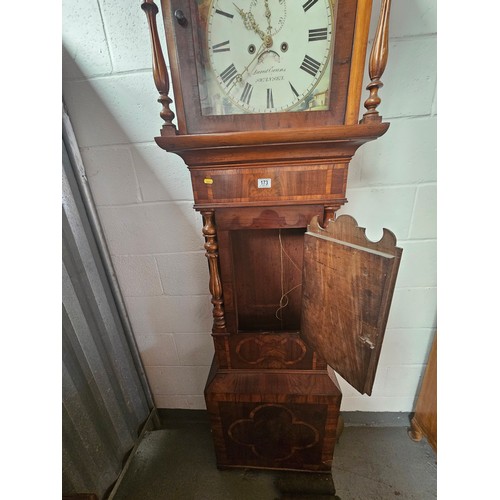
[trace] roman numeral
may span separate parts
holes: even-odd
[[[213,45],[212,47],[213,53],[222,52],[230,51],[229,44],[229,40]]]
[[[317,76],[316,75],[320,67],[320,63],[314,59],[307,55],[306,55],[300,67],[300,69],[301,69],[313,76]]]
[[[267,108],[274,108],[273,97],[272,93],[272,89],[268,88],[267,91]]]
[[[306,13],[307,11],[307,10],[317,3],[318,0],[308,0],[304,5],[303,3],[303,8]]]
[[[237,74],[237,71],[234,65],[235,64],[232,64],[226,68],[220,75],[221,78],[225,85],[230,84]]]
[[[293,93],[296,97],[299,97],[299,95],[297,91],[291,83],[290,81],[289,83],[290,87]]]
[[[227,17],[231,19],[234,18],[234,15],[218,9],[217,8],[215,12],[220,15]]]
[[[327,34],[328,29],[326,28],[319,28],[317,29],[310,29],[309,32],[309,36],[308,41],[311,42],[311,41],[326,40],[327,38],[328,32]]]
[[[253,87],[250,83],[245,83],[245,86],[241,96],[240,100],[248,105],[249,105],[250,100],[252,95]]]

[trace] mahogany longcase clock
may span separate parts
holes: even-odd
[[[390,1],[384,0],[370,58],[370,92],[362,120],[358,121],[372,0],[161,0],[177,117],[176,127],[169,97],[169,78],[156,25],[158,9],[152,0],[144,0],[142,7],[148,17],[153,51],[153,71],[164,123],[156,142],[160,147],[183,158],[190,172],[196,209],[202,216],[213,309],[214,361],[206,384],[205,397],[211,420],[218,467],[246,467],[308,471],[330,471],[337,434],[341,392],[330,365],[361,393],[371,393],[401,254],[393,234],[386,230],[380,242],[370,242],[351,216],[334,216],[345,201],[348,164],[359,146],[384,134],[388,128],[378,113],[380,80],[386,64]]]

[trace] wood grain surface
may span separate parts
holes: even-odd
[[[371,394],[402,250],[396,246],[396,240],[393,234],[386,230],[380,242],[372,242],[367,239],[363,228],[359,228],[353,217],[345,215],[334,221],[330,220],[326,229],[320,227],[317,218],[313,219],[305,236],[304,249],[303,298],[301,332],[306,340],[325,360],[334,369],[361,393]]]
[[[434,338],[431,350],[428,358],[427,365],[418,397],[414,415],[411,421],[411,428],[410,437],[418,442],[425,436],[432,447],[437,453],[437,333]]]

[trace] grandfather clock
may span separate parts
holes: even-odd
[[[383,0],[369,66],[370,80],[363,118],[358,120],[372,0],[161,0],[178,124],[170,107],[169,81],[156,24],[158,9],[153,0],[144,0],[142,7],[148,18],[153,50],[153,72],[164,122],[157,143],[161,148],[181,156],[190,170],[195,206],[202,216],[213,309],[213,336],[215,355],[204,393],[211,421],[218,466],[330,472],[342,395],[331,366],[361,393],[371,393],[401,254],[393,234],[386,229],[380,242],[371,242],[353,218],[334,214],[344,203],[349,162],[360,146],[383,135],[388,128],[378,113],[380,80],[387,61],[389,0]]]

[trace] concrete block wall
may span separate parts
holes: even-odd
[[[75,130],[90,183],[157,407],[204,409],[203,390],[213,352],[210,334],[211,314],[207,267],[204,256],[201,218],[194,210],[188,171],[181,159],[158,148],[153,140],[161,127],[160,110],[152,77],[149,33],[140,0],[63,0],[63,96]],[[381,113],[392,124],[386,135],[359,150],[350,167],[347,196],[350,202],[340,211],[355,217],[371,239],[378,240],[384,226],[396,234],[404,253],[372,397],[362,396],[341,380],[344,396],[342,409],[346,411],[412,411],[436,324],[436,0],[395,0],[392,7],[389,63],[383,81]],[[380,0],[375,0],[372,33],[375,28]],[[159,30],[164,27],[158,15]]]

